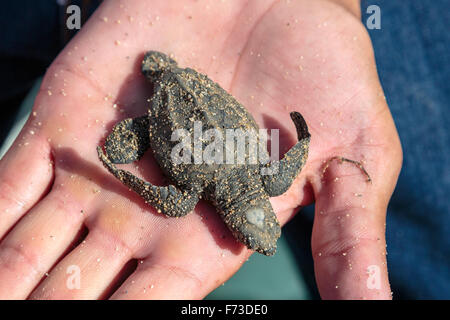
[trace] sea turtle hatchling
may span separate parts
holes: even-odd
[[[123,120],[115,125],[105,142],[105,153],[101,147],[97,147],[99,158],[107,169],[119,180],[137,193],[149,204],[170,217],[181,217],[192,211],[201,197],[208,200],[216,206],[223,220],[232,233],[234,237],[251,249],[266,255],[273,255],[276,250],[276,243],[281,233],[280,225],[269,201],[269,197],[281,195],[288,189],[306,162],[309,147],[310,137],[305,120],[297,111],[290,114],[297,130],[298,142],[284,155],[283,159],[264,163],[260,161],[252,162],[250,152],[243,157],[245,161],[240,163],[196,161],[192,153],[181,150],[178,155],[193,161],[174,162],[173,151],[181,143],[173,140],[173,134],[179,129],[195,134],[195,125],[201,122],[203,130],[214,129],[225,137],[230,128],[244,132],[258,132],[258,126],[253,118],[242,105],[217,84],[204,75],[189,68],[180,68],[175,61],[163,53],[152,51],[146,53],[142,63],[142,72],[154,85],[152,99],[149,99],[148,114],[136,118]],[[148,148],[152,150],[155,158],[160,167],[173,184],[168,186],[155,186],[135,176],[127,171],[116,168],[115,164],[130,163],[139,159]],[[237,159],[243,149],[239,149],[238,143],[216,150],[217,154],[230,152]],[[204,139],[199,141],[204,151],[208,141]],[[261,154],[268,158],[267,147],[263,146]],[[279,168],[270,174],[264,174],[268,168]],[[249,139],[244,142],[245,147],[249,147]]]

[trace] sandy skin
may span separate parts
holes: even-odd
[[[34,106],[33,115],[11,149],[0,163],[1,212],[0,235],[0,298],[105,298],[201,298],[228,279],[246,260],[250,253],[243,245],[236,243],[212,206],[200,202],[193,213],[182,219],[169,219],[151,209],[137,196],[104,170],[97,156],[96,147],[119,120],[144,114],[149,96],[144,77],[138,74],[144,52],[150,49],[172,53],[181,66],[192,66],[208,75],[247,107],[260,127],[281,129],[282,153],[296,143],[296,132],[289,119],[289,111],[298,111],[307,119],[312,138],[308,163],[286,194],[269,200],[281,225],[291,218],[299,206],[315,201],[316,211],[312,240],[317,285],[323,298],[390,298],[384,233],[386,208],[401,166],[401,149],[397,134],[378,79],[369,38],[357,17],[333,1],[256,1],[245,6],[239,1],[211,2],[207,10],[204,3],[197,3],[182,10],[172,1],[105,2],[49,68]],[[141,174],[152,183],[163,184],[161,172],[150,155],[127,167],[131,171]],[[332,162],[322,178],[324,162],[337,155],[363,162],[372,179],[372,184],[368,184],[358,168],[349,164]],[[82,271],[84,285],[78,290],[68,290],[66,268],[77,264]],[[132,259],[138,259],[137,267],[115,293],[109,290]],[[367,288],[368,266],[380,266],[380,289]],[[88,234],[80,232],[84,226],[89,230]],[[185,25],[182,30],[173,26]]]

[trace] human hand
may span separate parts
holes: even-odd
[[[298,207],[316,201],[316,211],[312,241],[317,281],[322,298],[390,298],[386,266],[384,230],[386,206],[395,185],[401,162],[401,150],[397,134],[377,78],[370,41],[363,27],[355,16],[330,1],[299,1],[211,2],[180,6],[178,1],[146,1],[105,2],[57,58],[47,72],[29,120],[12,147],[0,163],[0,237],[4,236],[0,244],[0,298],[103,298],[112,294],[112,298],[201,298],[230,277],[252,253],[233,239],[213,207],[201,202],[192,213],[180,219],[167,218],[145,204],[104,169],[97,157],[96,148],[118,120],[143,114],[151,93],[139,69],[144,52],[151,49],[173,54],[181,67],[189,66],[206,74],[234,96],[248,109],[262,128],[280,128],[281,152],[285,151],[295,143],[295,129],[289,118],[289,111],[300,111],[307,121],[312,137],[308,162],[291,188],[283,195],[270,200],[282,225],[292,216]],[[124,166],[156,184],[163,184],[161,172],[148,152],[138,163]],[[374,182],[369,185],[358,169],[349,165],[332,163],[322,177],[324,162],[335,154],[363,161]],[[367,269],[371,265],[380,266],[381,290],[371,290],[366,287]],[[81,289],[71,290],[67,287],[68,266],[78,266],[81,271]],[[137,269],[130,275],[130,262],[138,259]],[[84,225],[88,232],[82,243]]]

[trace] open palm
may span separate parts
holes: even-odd
[[[58,57],[47,72],[29,120],[14,144],[0,164],[0,298],[104,298],[110,295],[114,298],[201,298],[230,277],[252,253],[235,241],[211,204],[200,202],[192,213],[182,218],[167,218],[146,204],[105,170],[97,157],[96,148],[119,120],[144,114],[152,90],[138,70],[146,50],[158,50],[174,56],[180,66],[197,69],[217,82],[247,108],[262,128],[280,128],[281,154],[296,142],[295,128],[289,117],[289,111],[299,111],[307,121],[312,136],[308,163],[287,193],[270,200],[281,223],[285,223],[300,206],[316,201],[316,211],[312,241],[317,283],[323,298],[387,298],[390,294],[386,266],[384,228],[386,207],[400,170],[401,150],[396,131],[379,84],[368,38],[358,19],[337,5],[324,1],[211,1],[180,6],[180,1],[151,1],[105,2]],[[149,152],[138,163],[121,166],[158,185],[167,183]],[[363,161],[374,182],[368,184],[358,168],[348,164],[331,163],[324,173],[325,161],[336,155]],[[380,286],[374,289],[367,285],[368,273],[375,265],[380,275]],[[80,287],[74,289],[68,281],[73,270],[82,272]],[[133,265],[130,261],[137,261],[137,268],[130,275]]]

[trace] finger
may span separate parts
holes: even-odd
[[[15,227],[0,244],[0,299],[25,299],[33,289],[67,249],[74,240],[81,228],[84,217],[80,211],[79,204],[73,201],[63,193],[58,191],[52,192],[30,211]]]
[[[183,268],[178,267],[174,265],[160,264],[153,263],[153,261],[139,260],[137,269],[113,295],[110,299],[115,299],[119,300],[130,299],[134,300],[141,299],[201,299],[204,294],[200,294],[203,283],[195,274]]]
[[[72,252],[56,265],[47,278],[36,288],[30,296],[31,299],[97,299],[102,298],[128,261],[132,260],[132,251],[121,241],[97,229],[89,233],[86,239],[75,248]]]
[[[201,203],[196,209],[196,214],[191,214],[181,219],[171,220],[175,225],[161,236],[148,257],[139,261],[137,268],[113,295],[110,299],[201,299],[230,278],[247,260],[253,252],[235,240],[213,207],[206,205],[202,207]],[[292,208],[276,214],[280,222],[283,225],[292,216]],[[277,202],[271,200],[275,207]]]
[[[333,162],[329,167],[320,185],[320,189],[316,187],[316,202],[312,241],[312,251],[314,260],[316,279],[321,296],[325,299],[391,299],[391,293],[387,275],[385,234],[385,219],[387,199],[378,192],[380,179],[375,178],[373,183],[368,183],[366,178],[355,166]]]
[[[0,240],[12,226],[46,193],[52,180],[53,170],[50,155],[50,147],[46,140],[38,135],[33,129],[24,129],[10,149],[0,161]]]
[[[178,260],[159,256],[158,254],[148,259],[140,260],[136,270],[121,286],[112,296],[111,299],[202,299],[213,290],[230,278],[247,259],[253,252],[246,250],[238,256],[216,250],[214,254],[203,254],[198,251],[191,253],[197,256],[187,260],[181,258]],[[217,270],[217,272],[206,272],[206,270]]]
[[[147,257],[139,261],[137,268],[113,295],[111,299],[201,299],[211,291],[226,281],[248,258],[252,252],[236,241],[228,230],[215,211],[209,206],[200,206],[196,208],[196,213],[192,213],[186,217],[170,221],[171,226],[158,239],[158,243]]]

